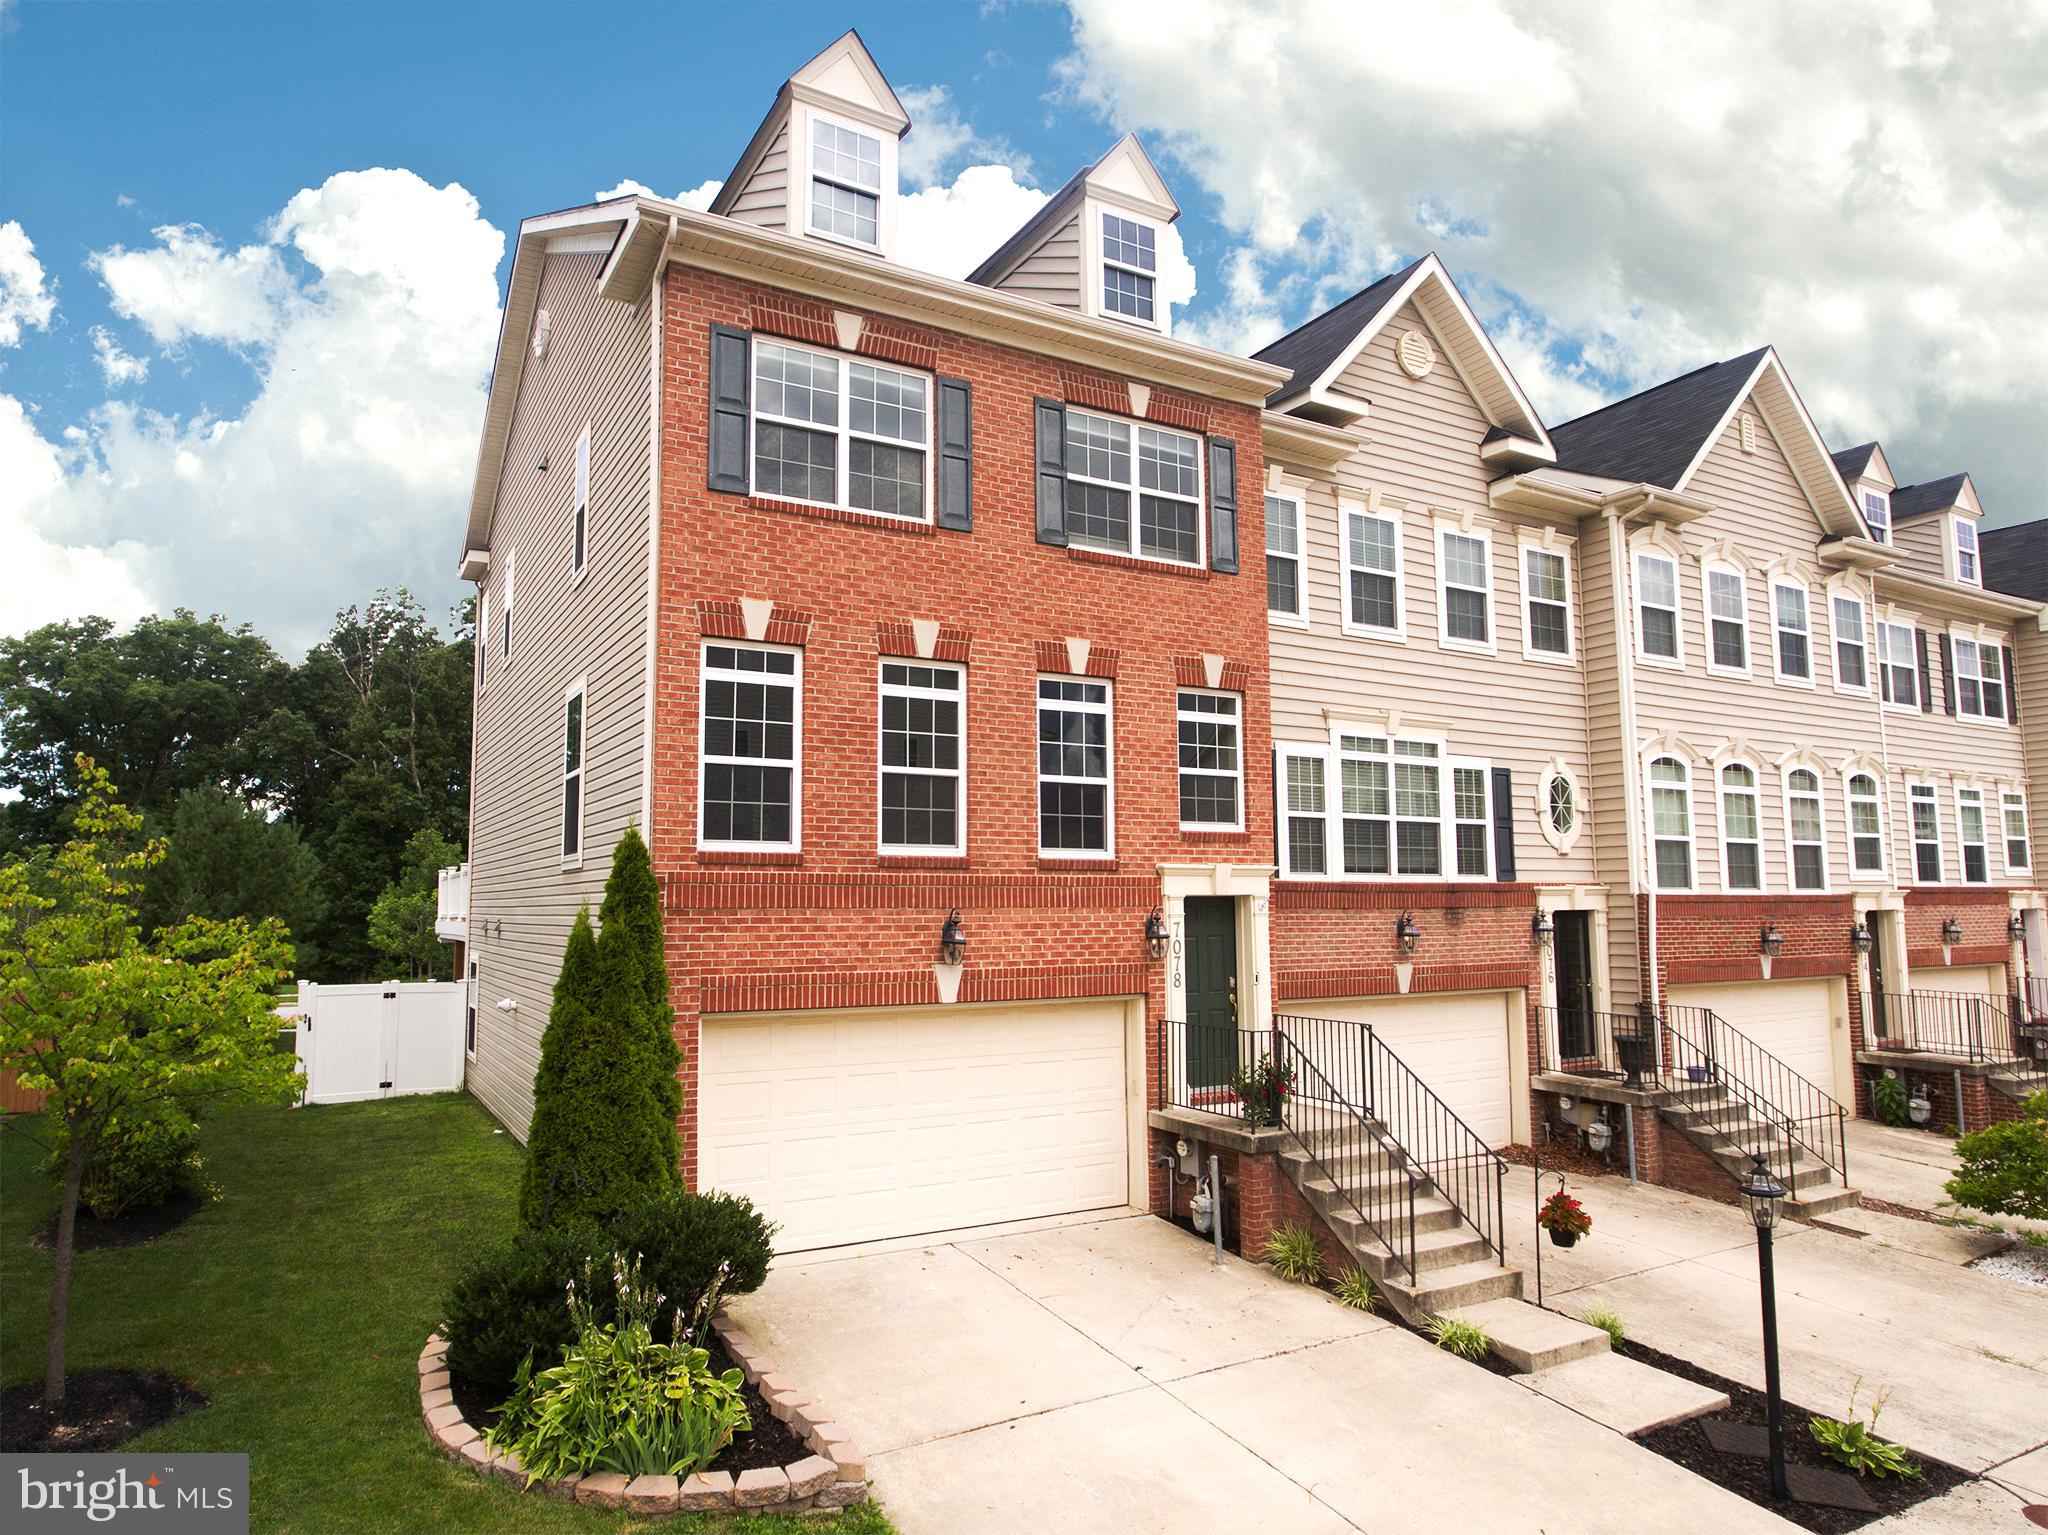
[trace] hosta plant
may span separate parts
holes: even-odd
[[[1860,1376],[1852,1392],[1848,1421],[1814,1416],[1808,1427],[1823,1453],[1855,1471],[1858,1476],[1895,1477],[1902,1479],[1919,1479],[1924,1473],[1905,1448],[1878,1437],[1875,1429],[1883,1407],[1889,1396],[1889,1388],[1880,1388],[1872,1401],[1867,1422],[1856,1416],[1856,1402],[1862,1383]]]
[[[1436,1346],[1469,1361],[1484,1359],[1490,1348],[1490,1337],[1480,1325],[1455,1316],[1440,1315],[1431,1318],[1425,1325],[1425,1331]]]
[[[1264,1244],[1260,1255],[1283,1277],[1293,1281],[1314,1284],[1320,1282],[1324,1273],[1323,1257],[1313,1231],[1306,1223],[1295,1223],[1275,1228]]]

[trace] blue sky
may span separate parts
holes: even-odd
[[[850,25],[857,26],[915,119],[904,162],[926,211],[924,265],[961,271],[1124,129],[1140,131],[1183,205],[1180,335],[1247,352],[1425,249],[1441,253],[1543,415],[1554,424],[1626,392],[1771,341],[1833,445],[1880,437],[1905,482],[1969,468],[1996,523],[2037,515],[2048,454],[2048,239],[2039,82],[2048,76],[2048,27],[2027,0],[1933,9],[1913,0],[1786,8],[1772,0],[1665,0],[1657,7],[1595,7],[1550,0],[1074,0],[1061,4],[85,4],[0,0],[0,633],[92,610],[123,619],[178,603],[248,619],[290,651],[316,640],[333,609],[403,581],[440,610],[462,595],[452,571],[511,232],[521,217],[586,201],[630,178],[663,195],[700,194],[730,167],[785,76]]]

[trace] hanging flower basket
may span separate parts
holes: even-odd
[[[1553,1244],[1562,1247],[1573,1247],[1581,1237],[1591,1231],[1592,1221],[1582,1204],[1559,1187],[1538,1209],[1537,1224],[1548,1233]]]

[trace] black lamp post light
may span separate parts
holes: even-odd
[[[1769,1172],[1762,1154],[1754,1154],[1752,1171],[1740,1189],[1757,1231],[1767,1407],[1768,1456],[1773,1494],[1782,1499],[1790,1496],[1785,1460],[1772,1245],[1772,1235],[1781,1202],[1789,1191]]]

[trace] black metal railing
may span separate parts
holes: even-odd
[[[1186,1108],[1243,1118],[1245,1106],[1233,1085],[1254,1080],[1262,1060],[1271,1061],[1273,1046],[1271,1032],[1169,1020],[1159,1038],[1157,1105]],[[1266,1119],[1266,1128],[1278,1126],[1276,1110]]]
[[[1547,1006],[1539,1008],[1539,1057],[1542,1071],[1620,1079],[1633,1085],[1654,1086],[1659,1074],[1657,1023],[1653,1014]]]
[[[1923,1052],[1976,1062],[2001,1063],[2031,1059],[2005,999],[1981,993],[1913,991],[1901,993],[1863,993],[1863,1004],[1869,1048]]]
[[[1277,1019],[1274,1041],[1286,1089],[1281,1101],[1284,1126],[1319,1175],[1333,1185],[1337,1196],[1360,1220],[1394,1266],[1403,1270],[1411,1284],[1417,1275],[1415,1212],[1423,1176],[1384,1132],[1295,1037],[1282,1031],[1283,1020]],[[1325,1055],[1324,1061],[1347,1082],[1359,1079],[1345,1070],[1340,1057]]]
[[[1667,1004],[1663,1010],[1663,1086],[1677,1092],[1708,1090],[1722,1095],[1734,1111],[1720,1129],[1746,1156],[1760,1156],[1789,1186],[1797,1147],[1802,1147],[1828,1167],[1846,1188],[1846,1110],[1833,1097],[1708,1008]]]

